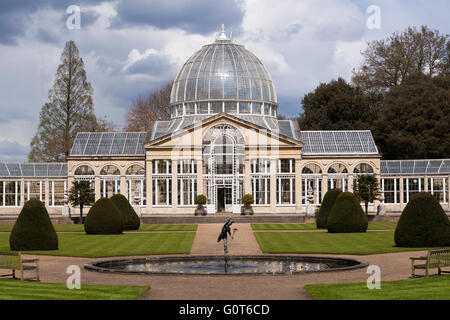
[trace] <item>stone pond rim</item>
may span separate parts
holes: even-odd
[[[198,270],[198,272],[184,272],[163,270],[157,271],[144,271],[140,270],[128,271],[121,269],[121,267],[148,264],[179,263],[184,266],[197,262],[208,262],[215,263],[219,266],[224,264],[223,256],[217,255],[211,256],[175,256],[153,257],[147,257],[127,259],[106,260],[85,264],[84,268],[91,271],[107,273],[126,274],[169,275],[219,275],[217,276],[226,275],[289,275],[321,272],[348,271],[363,268],[369,266],[366,261],[348,258],[292,255],[232,255],[230,265],[232,266],[233,261],[239,261],[243,260],[247,261],[260,262],[282,263],[291,262],[310,264],[330,264],[336,266],[319,270],[286,271],[281,273],[261,272],[214,272],[203,270]]]

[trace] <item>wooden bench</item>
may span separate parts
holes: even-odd
[[[429,250],[426,257],[412,257],[410,258],[412,265],[412,277],[429,276],[429,269],[433,269],[438,268],[438,274],[441,275],[441,273],[450,273],[450,271],[443,271],[442,268],[446,267],[450,267],[450,249],[439,249],[435,250]],[[415,272],[416,269],[420,269],[425,270],[425,275],[417,275]],[[415,264],[416,261],[426,261],[422,264]]]
[[[0,275],[0,277],[12,276],[16,280],[15,270],[20,271],[20,280],[33,280],[40,281],[39,274],[39,259],[22,259],[22,255],[18,252],[0,252],[0,269],[8,269],[12,270],[12,274]],[[32,271],[36,271],[36,276],[29,278],[24,278],[24,271]]]

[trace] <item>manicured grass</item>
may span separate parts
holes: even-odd
[[[354,254],[359,255],[383,253],[420,250],[425,250],[428,248],[406,248],[394,247],[394,231],[373,231],[364,233],[349,233],[335,234],[324,232],[255,232],[254,234],[261,248],[264,253],[323,253],[346,254]]]
[[[197,225],[193,224],[141,224],[139,230],[129,231],[126,232],[149,231],[197,231]],[[55,224],[54,227],[57,232],[84,232],[84,226],[77,224]],[[10,232],[14,225],[0,225],[0,232]]]
[[[94,235],[63,233],[58,234],[59,244],[59,249],[51,251],[32,251],[23,253],[63,256],[88,257],[101,257],[112,256],[135,255],[170,254],[189,254],[195,234],[195,232],[167,232],[165,233],[133,233],[118,235]],[[9,233],[0,234],[0,251],[9,251]]]
[[[70,290],[66,287],[66,284],[60,284],[33,282],[8,279],[0,279],[0,300],[135,300],[142,296],[149,288],[149,286],[113,286],[85,285],[81,284],[81,289],[77,290],[76,289]]]
[[[252,224],[252,229],[256,231],[261,230],[313,230],[317,229],[315,223],[293,224],[270,223],[272,224]],[[368,230],[395,230],[397,222],[369,222]],[[320,229],[325,231],[327,229]]]
[[[331,284],[308,285],[304,287],[314,300],[450,300],[450,276],[434,276],[436,277],[419,278],[396,281],[388,282],[381,282],[381,288],[369,290],[366,283]]]

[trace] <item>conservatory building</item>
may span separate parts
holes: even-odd
[[[179,72],[173,84],[170,101],[170,120],[157,121],[149,132],[78,133],[66,164],[0,163],[0,213],[18,213],[24,202],[33,198],[42,200],[53,214],[67,214],[71,206],[66,204],[67,190],[75,180],[90,180],[97,199],[121,192],[143,215],[162,214],[193,214],[195,206],[195,196],[202,194],[206,196],[208,215],[223,212],[237,214],[241,212],[241,199],[244,194],[252,194],[255,201],[253,208],[256,214],[305,214],[308,203],[318,207],[328,189],[337,188],[351,192],[357,175],[374,174],[379,178],[387,214],[398,215],[415,192],[428,191],[436,196],[445,210],[449,212],[450,159],[383,161],[370,131],[302,131],[295,120],[279,120],[277,94],[269,72],[258,58],[243,46],[233,42],[222,32],[216,41],[204,46],[189,58]],[[379,199],[369,205],[369,214],[377,214],[380,203]]]

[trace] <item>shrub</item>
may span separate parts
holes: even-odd
[[[13,251],[55,250],[58,250],[58,238],[55,230],[44,204],[38,200],[30,200],[25,203],[18,217],[11,232],[9,241],[10,243],[10,249]]]
[[[85,221],[84,227],[87,234],[121,234],[124,229],[124,220],[119,210],[112,200],[107,198],[101,198],[95,202],[89,211]]]
[[[201,194],[202,195],[197,195],[194,200],[194,203],[198,205],[205,205],[207,201],[207,199],[205,195]]]
[[[437,199],[429,193],[425,192],[421,192],[414,195],[408,203],[402,213],[396,228],[394,238],[396,246],[401,247],[423,247],[446,246],[450,246],[450,225],[449,220]]]
[[[359,202],[354,194],[350,192],[341,192],[337,198],[332,208],[328,217],[327,224],[328,232],[333,233],[343,233],[362,232],[366,232],[368,225],[368,221],[367,217],[364,213]]]
[[[117,194],[113,196],[112,195],[111,199],[116,206],[119,210],[119,211],[122,215],[124,222],[124,230],[138,230],[140,225],[140,219],[126,197],[120,194]]]
[[[327,223],[328,217],[333,206],[338,196],[342,193],[342,189],[330,189],[325,195],[317,215],[316,216],[316,220],[317,228],[321,228],[326,229],[327,227]]]
[[[248,206],[254,203],[254,200],[253,195],[249,194],[244,194],[246,195],[243,195],[242,199],[242,203],[246,206]]]

